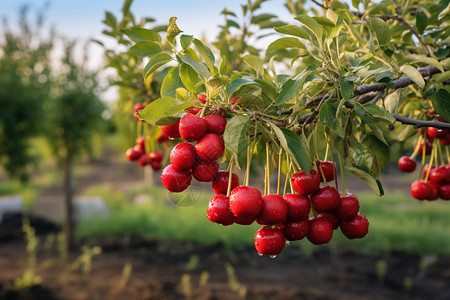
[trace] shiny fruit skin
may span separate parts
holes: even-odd
[[[144,153],[139,157],[138,162],[139,166],[143,167],[147,165],[149,162],[148,156]]]
[[[310,200],[307,196],[305,196],[298,194],[286,194],[282,197],[286,202],[288,206],[288,210],[287,221],[297,221],[303,219],[307,219],[311,209],[311,205]]]
[[[172,150],[170,154],[170,161],[173,167],[179,170],[187,170],[193,167],[196,161],[196,154],[194,146],[187,142],[183,142],[176,145]]]
[[[312,170],[310,170],[310,174],[309,175],[302,171],[299,172],[295,174],[291,177],[291,182],[296,192],[305,196],[310,194],[313,193],[319,189],[320,183],[320,178],[316,171]]]
[[[257,222],[262,225],[271,225],[284,222],[287,220],[288,210],[288,205],[281,195],[275,194],[270,194],[262,197],[262,208],[257,218]]]
[[[169,125],[161,126],[161,129],[163,133],[167,136],[171,138],[180,138],[179,126],[180,120],[178,120],[178,121],[174,123]]]
[[[149,159],[152,161],[157,161],[161,162],[164,157],[164,152],[160,150],[154,152],[150,152],[149,155]]]
[[[150,165],[154,171],[159,171],[162,167],[162,166],[161,162],[156,160],[152,160],[150,163]]]
[[[177,193],[183,191],[190,185],[192,176],[190,171],[184,171],[178,170],[171,165],[169,165],[163,169],[161,177],[162,182],[166,189],[173,193]]]
[[[194,165],[192,172],[193,176],[197,181],[202,182],[211,182],[217,177],[219,170],[219,166],[217,162],[216,161],[208,162],[201,161]]]
[[[142,122],[144,121],[142,120],[140,120],[138,116],[138,112],[143,109],[146,108],[144,107],[146,106],[141,103],[136,103],[133,108],[133,114],[136,120]]]
[[[427,155],[431,154],[432,148],[432,143],[428,141],[425,144],[425,153],[426,157]],[[423,152],[423,144],[421,144],[419,149],[418,151],[418,155],[422,156]]]
[[[285,246],[285,238],[283,230],[276,228],[264,227],[259,229],[256,233],[255,238],[255,247],[258,253],[265,255],[275,256],[281,253]]]
[[[142,153],[141,153],[137,151],[133,148],[128,148],[130,149],[127,149],[125,154],[126,154],[127,159],[131,161],[135,161],[138,160]]]
[[[189,142],[193,142],[198,140],[205,135],[207,129],[207,125],[205,120],[193,114],[188,113],[181,118],[179,125],[179,130],[181,138],[182,138]]]
[[[205,117],[205,120],[207,124],[207,132],[210,133],[214,133],[218,135],[222,135],[224,132],[226,127],[227,121],[223,116],[219,115],[209,115]]]
[[[347,220],[355,218],[357,214],[359,211],[360,206],[358,198],[353,194],[351,193],[347,193],[346,196],[341,195],[341,202],[339,207],[335,212],[339,219],[342,220]]]
[[[450,200],[450,183],[443,185],[439,187],[439,197],[443,200]]]
[[[287,240],[292,241],[300,240],[307,236],[308,233],[310,228],[309,220],[307,219],[302,219],[304,220],[300,220],[293,222],[288,222],[284,223],[284,227],[283,229],[285,236]]]
[[[234,223],[235,217],[231,212],[229,206],[229,197],[222,195],[214,195],[210,200],[207,209],[207,217],[210,221],[226,226],[230,225]]]
[[[368,234],[369,228],[369,223],[365,215],[361,213],[358,213],[356,217],[354,219],[350,220],[345,220],[341,222],[340,227],[343,234],[349,239],[363,238],[364,236]]]
[[[246,217],[257,216],[260,212],[262,208],[262,197],[261,192],[257,189],[253,187],[247,186],[240,186],[233,189],[230,196],[230,208],[232,213],[237,217]]]
[[[403,172],[412,172],[416,169],[416,165],[417,165],[416,161],[407,156],[401,156],[398,162],[398,168]]]
[[[411,186],[411,193],[412,197],[418,200],[424,200],[430,198],[432,192],[428,184],[422,181],[414,181]]]
[[[212,188],[215,194],[226,194],[228,189],[229,177],[229,172],[225,170],[219,170],[217,177],[216,177],[212,183]],[[234,172],[232,173],[231,190],[231,191],[235,188],[239,186],[239,179],[238,175]]]
[[[323,182],[322,170],[327,183],[328,182],[334,180],[335,171],[335,167],[332,161],[323,161],[317,162],[319,161],[316,162],[319,178],[320,176],[320,180]]]
[[[207,100],[206,96],[202,94],[198,94],[198,95],[197,97],[200,102],[204,104],[208,101]]]
[[[196,143],[195,148],[196,153],[201,160],[209,162],[218,159],[223,155],[225,148],[223,139],[215,133],[207,133]]]
[[[445,184],[448,179],[449,175],[448,171],[445,166],[441,166],[439,167],[434,169],[430,172],[429,179],[435,183],[439,184],[440,185]]]
[[[338,191],[334,187],[326,185],[319,188],[311,197],[311,202],[313,206],[317,212],[329,212],[334,210],[338,208],[340,204],[340,196]]]
[[[316,245],[324,244],[328,243],[331,239],[333,234],[333,227],[330,221],[326,217],[322,216],[318,216],[309,219],[310,224],[310,228],[306,238],[313,244]]]

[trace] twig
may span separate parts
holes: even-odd
[[[403,116],[396,114],[392,114],[395,119],[403,124],[412,125],[414,125],[414,128],[429,127],[434,127],[438,129],[446,129],[450,130],[450,123],[440,122],[435,119],[431,121],[426,121],[413,119]]]
[[[326,9],[326,7],[322,4],[315,0],[312,0],[313,3],[323,8],[324,9]]]

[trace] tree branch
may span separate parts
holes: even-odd
[[[445,129],[450,130],[450,123],[440,122],[435,119],[431,121],[426,121],[413,119],[403,116],[396,114],[392,114],[395,119],[403,124],[410,125],[414,125],[414,128],[429,127],[434,127],[438,129]]]

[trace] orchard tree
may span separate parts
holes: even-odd
[[[3,33],[0,37],[0,157],[0,163],[12,177],[16,177],[24,181],[28,178],[30,167],[35,161],[36,157],[30,156],[29,139],[41,133],[44,122],[44,104],[48,101],[51,85],[50,58],[54,43],[54,36],[51,31],[48,36],[42,35],[43,23],[42,15],[39,15],[36,23],[30,24],[27,8],[22,8],[18,28],[12,29],[5,18],[3,25]]]
[[[97,82],[97,73],[88,69],[87,62],[87,55],[84,56],[81,62],[76,61],[74,51],[76,45],[75,41],[65,41],[61,70],[55,80],[55,88],[48,116],[48,139],[62,168],[64,176],[64,188],[65,194],[64,209],[65,213],[64,230],[67,249],[71,249],[73,245],[73,211],[72,207],[73,187],[72,169],[75,159],[84,153],[90,153],[93,139],[102,129],[103,120],[102,116],[105,106],[98,96],[99,90]]]
[[[144,82],[165,68],[169,71],[162,82],[159,99],[147,98],[148,106],[137,110],[139,120],[161,128],[166,135],[179,142],[170,153],[170,163],[161,173],[162,184],[172,193],[182,192],[188,188],[192,180],[211,182],[214,193],[207,208],[207,216],[211,221],[224,225],[238,224],[247,225],[255,221],[264,226],[255,234],[255,246],[259,253],[275,256],[281,252],[287,239],[291,241],[306,238],[313,244],[326,244],[338,227],[348,239],[364,237],[368,233],[369,221],[361,212],[358,198],[345,190],[344,168],[360,178],[380,197],[384,194],[379,175],[391,158],[389,141],[396,139],[413,145],[412,154],[399,162],[400,169],[408,171],[415,168],[415,155],[422,155],[422,165],[418,180],[412,184],[411,193],[416,199],[450,199],[450,144],[449,47],[449,1],[352,1],[352,7],[342,1],[313,1],[313,6],[305,6],[306,1],[286,1],[285,5],[294,16],[289,23],[279,22],[275,15],[258,13],[263,0],[254,0],[242,5],[243,21],[240,26],[235,13],[225,10],[226,22],[216,42],[211,44],[184,33],[178,28],[175,16],[170,19],[164,41],[154,30],[143,28],[119,28],[134,42],[129,51],[143,58],[141,64]],[[252,163],[263,163],[265,172],[263,193],[250,185],[250,170]],[[248,43],[266,35],[278,35],[263,52]],[[270,175],[275,171],[279,174],[276,191],[271,190]],[[336,164],[342,173],[342,186],[338,186]],[[237,168],[246,170],[242,179],[233,172]],[[227,167],[220,171],[219,162]],[[262,34],[269,27],[270,33]],[[286,192],[290,184],[291,193]]]

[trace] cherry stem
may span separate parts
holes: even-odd
[[[418,179],[419,181],[422,174],[422,170],[425,165],[426,159],[426,131],[424,131],[424,136],[423,138],[424,142],[422,144],[422,165],[421,172],[419,174],[419,179]]]
[[[270,194],[270,165],[269,148],[269,143],[267,143],[266,146],[266,182],[267,190],[265,191],[265,195]]]
[[[287,171],[284,185],[283,196],[286,194],[287,186],[288,182],[290,178],[290,174],[289,161],[289,157],[287,153],[286,154],[286,165]]]
[[[444,155],[443,154],[440,143],[436,143],[436,144],[439,154],[441,162],[441,165],[445,165]]]
[[[333,151],[328,138],[327,134],[325,132],[325,138],[329,147],[330,152],[332,161],[335,185],[336,190],[339,190],[337,176],[337,170],[335,162],[334,157]]]
[[[445,149],[447,158],[447,162],[450,163],[450,153],[448,147],[449,146],[445,146]]]
[[[277,194],[280,194],[280,189],[281,177],[281,173],[282,157],[282,153],[283,151],[281,147],[280,148],[278,163],[278,173],[277,190]]]
[[[292,174],[291,170],[292,171],[293,164],[290,158],[289,166],[289,170],[290,170],[289,174],[291,175]],[[292,183],[292,182],[290,179],[289,181],[291,192],[293,195],[294,193],[294,189]]]
[[[137,122],[136,129],[136,133],[138,139],[141,135],[142,137],[142,122],[138,121]]]
[[[411,154],[410,159],[414,159],[418,153],[418,151],[419,151],[422,140],[422,135],[420,134],[415,147],[413,153]]]
[[[428,167],[424,181],[426,183],[428,180],[429,176],[431,172],[432,167],[435,154],[436,149],[434,148],[436,147],[433,147],[430,160],[429,163],[429,167]],[[423,155],[425,158],[425,151],[424,149]],[[437,141],[433,141],[434,143]]]
[[[229,175],[227,191],[227,197],[229,197],[231,192],[232,179],[233,165],[234,155],[233,155],[230,160],[229,167]]]
[[[326,152],[325,153],[324,161],[327,161],[328,157],[329,148],[329,144],[327,140]]]
[[[346,190],[344,176],[344,171],[342,162],[341,157],[341,156],[339,153],[337,154],[340,167],[341,178],[342,182],[342,187],[343,195],[346,196]]]

